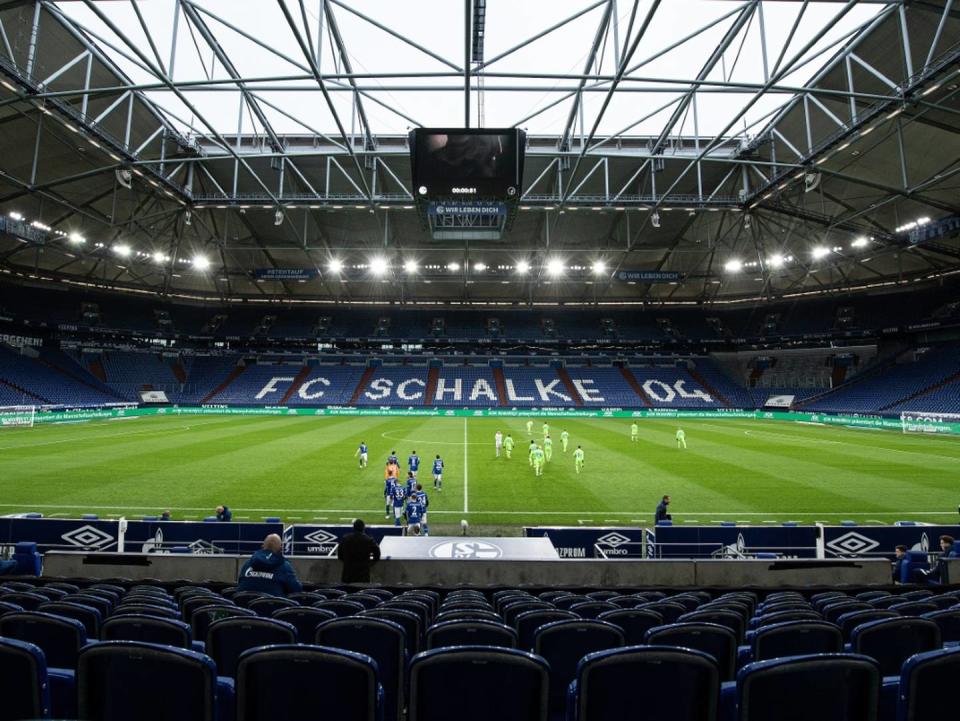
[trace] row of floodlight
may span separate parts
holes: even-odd
[[[472,264],[454,261],[444,264],[431,263],[422,265],[414,259],[406,259],[398,268],[410,276],[423,272],[431,273],[442,272],[471,272],[481,273],[491,270],[514,273],[522,276],[528,274],[536,268],[530,261],[522,260],[515,263],[491,266],[481,261]],[[367,271],[374,276],[385,276],[395,267],[386,256],[374,256],[367,261],[353,265],[348,265],[340,258],[333,258],[328,261],[326,269],[329,273],[336,275],[350,269]],[[554,258],[549,260],[541,266],[544,273],[551,277],[561,277],[569,271],[578,272],[590,271],[597,276],[607,274],[608,266],[603,260],[596,260],[589,265],[567,264],[562,259]]]
[[[788,254],[773,253],[765,259],[766,268],[779,269],[795,261],[795,256]],[[816,246],[810,250],[810,255],[813,260],[821,260],[835,253],[842,253],[844,248],[838,245],[833,247],[823,246]],[[759,261],[744,261],[734,258],[725,262],[724,269],[728,272],[738,272],[744,269],[759,267]],[[873,237],[860,236],[850,242],[850,248],[859,249],[867,247],[873,241]]]

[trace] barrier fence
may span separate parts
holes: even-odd
[[[725,418],[788,421],[797,423],[904,431],[904,420],[899,417],[890,417],[763,410],[707,409],[700,410],[655,408],[627,410],[617,408],[591,409],[534,408],[524,409],[489,408],[485,409],[458,409],[398,407],[358,408],[352,407],[290,408],[281,406],[255,407],[202,406],[198,407],[161,407],[58,410],[37,410],[34,420],[36,424],[80,422],[154,416],[236,415],[241,416],[310,416],[333,417],[339,416],[456,417],[532,417],[624,418],[713,419]],[[948,421],[938,417],[925,417],[915,416],[910,422],[915,429],[930,433],[960,435],[960,422]]]

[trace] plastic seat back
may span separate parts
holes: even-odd
[[[484,646],[495,646],[507,648],[516,648],[518,643],[518,635],[516,630],[504,624],[485,621],[448,621],[430,626],[426,631],[425,648],[432,649],[447,646],[465,645]]]
[[[740,670],[737,679],[737,704],[739,721],[810,721],[876,721],[881,678],[878,666],[872,659],[852,654],[836,654],[792,657],[749,664]]]
[[[316,628],[319,624],[338,617],[332,611],[311,607],[296,606],[298,607],[281,608],[274,611],[271,617],[290,624],[296,629],[297,637],[300,643],[312,643]]]
[[[718,668],[713,658],[704,653],[692,650],[662,646],[641,646],[592,653],[582,658],[577,667],[575,690],[568,706],[568,715],[580,721],[621,721],[638,718],[637,710],[642,708],[642,717],[649,719],[676,719],[684,721],[714,721],[716,717],[720,685]]]
[[[377,663],[378,676],[384,692],[384,721],[394,721],[400,718],[405,704],[404,691],[404,678],[407,656],[406,632],[400,624],[386,619],[356,616],[356,617],[333,619],[320,624],[316,629],[313,642],[319,645],[365,654]]]
[[[242,617],[217,620],[208,629],[206,640],[206,651],[216,662],[219,675],[234,677],[236,673],[237,664],[240,656],[244,651],[261,646],[287,644],[295,644],[297,640],[296,629],[290,624],[273,619]]]
[[[717,661],[721,681],[733,680],[736,666],[736,657],[738,641],[734,632],[729,628],[715,624],[699,622],[687,622],[655,627],[646,633],[645,643],[689,648],[705,652]]]
[[[122,640],[167,645],[180,648],[191,649],[191,630],[189,625],[181,621],[144,615],[126,614],[128,615],[115,615],[107,619],[103,624],[101,630],[101,639],[105,641],[118,641]]]
[[[634,608],[609,611],[600,614],[598,619],[615,625],[623,630],[626,646],[643,644],[646,632],[652,628],[663,625],[663,618],[654,611],[647,609],[638,609]]]
[[[407,721],[492,721],[547,721],[548,706],[549,668],[543,659],[527,652],[492,647],[453,647],[427,651],[418,655],[411,661],[409,675],[410,696]]]
[[[535,633],[541,626],[560,620],[576,620],[580,618],[572,611],[556,609],[535,609],[519,614],[515,619],[515,627],[518,633],[518,648],[529,651],[533,649]]]
[[[938,649],[941,644],[939,627],[933,620],[921,618],[894,618],[874,621],[856,626],[851,635],[851,646],[853,651],[876,659],[884,676],[899,675],[904,661],[914,654]]]
[[[790,656],[824,653],[840,653],[843,649],[843,637],[839,626],[825,622],[805,621],[795,621],[763,627],[756,632],[752,642],[752,657],[755,662]]]
[[[939,721],[957,716],[957,702],[956,689],[953,685],[960,676],[960,648],[954,647],[917,654],[909,658],[904,664],[901,671],[898,698],[897,721]]]
[[[0,635],[35,644],[43,651],[48,668],[59,668],[72,669],[76,668],[77,654],[85,644],[87,639],[84,627],[80,621],[42,612],[24,612],[4,615],[0,620]]]
[[[0,638],[0,721],[16,721],[23,719],[48,718],[50,709],[50,698],[47,677],[46,662],[42,650],[34,644],[14,639]]]
[[[80,653],[77,670],[77,692],[80,718],[101,721],[125,721],[145,717],[146,709],[153,721],[178,721],[183,718],[198,721],[216,721],[216,670],[210,657],[189,650],[130,641],[111,641],[88,646]]]

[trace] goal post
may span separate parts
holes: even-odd
[[[36,406],[30,405],[16,405],[12,406],[0,406],[0,428],[21,427],[33,427],[35,422]]]
[[[960,413],[922,412],[902,412],[900,416],[901,427],[902,433],[960,434]]]

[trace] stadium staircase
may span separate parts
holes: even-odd
[[[100,393],[108,393],[120,400],[124,400],[121,396],[108,386],[99,386],[70,371],[47,359],[40,356],[34,360],[56,372],[65,376],[76,382],[88,387]]]
[[[305,365],[299,371],[288,389],[283,396],[280,402],[280,405],[286,405],[288,401],[300,387],[311,371],[310,367]]]
[[[372,366],[368,366],[361,377],[350,399],[350,405],[355,405],[358,401],[363,391],[367,386],[375,370]]]
[[[939,390],[945,386],[960,380],[960,372],[957,372],[929,386],[906,397],[880,407],[879,411],[886,411],[901,404],[929,395]]]
[[[497,366],[492,369],[497,393],[499,407],[508,405],[508,398],[504,375],[502,366]]]
[[[180,384],[185,384],[187,379],[187,375],[182,365],[179,361],[174,361],[170,363],[171,369],[175,377]]]
[[[638,382],[636,378],[630,369],[626,367],[621,367],[620,371],[625,380],[641,400],[644,406],[649,407],[652,405],[651,401]]]
[[[216,396],[221,393],[235,381],[246,369],[246,365],[237,365],[231,372],[224,381],[208,394],[201,399],[199,403],[203,404],[207,403]]]
[[[731,407],[730,401],[713,386],[699,373],[694,369],[688,369],[689,374],[710,396],[719,401],[726,407]]]
[[[429,369],[425,393],[424,405],[432,405],[437,387],[439,375],[439,370],[436,366]]]
[[[577,407],[583,406],[583,401],[566,368],[562,367],[556,370],[558,375]]]
[[[95,378],[106,384],[107,380],[106,372],[101,360],[98,358],[89,363],[88,369]]]
[[[17,384],[5,379],[0,378],[0,383],[14,390],[18,393],[26,397],[32,398],[43,404],[49,405],[53,405],[52,401],[25,389]]]

